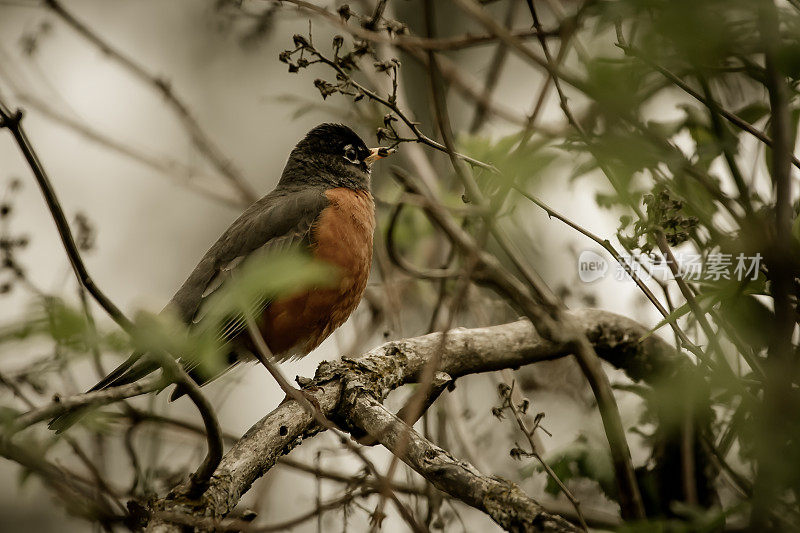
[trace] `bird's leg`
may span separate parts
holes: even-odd
[[[301,388],[295,388],[284,378],[276,367],[274,362],[271,358],[272,354],[266,351],[268,350],[265,344],[257,343],[262,345],[251,353],[270,373],[285,393],[285,398],[278,404],[281,405],[291,400],[295,400],[302,403],[301,397],[308,401],[314,409],[321,413],[322,411],[321,407],[313,392],[320,390],[320,387],[314,386],[308,386]]]
[[[316,391],[321,390],[321,387],[313,386],[307,389],[290,387],[293,393],[286,391],[286,395],[279,405],[281,405],[291,400],[298,400],[298,395],[304,397],[317,411],[321,413],[322,409],[314,393]]]
[[[277,367],[272,353],[252,320],[248,320],[247,323],[250,336],[255,348],[251,353],[268,371],[276,381],[286,395],[279,405],[281,405],[292,399],[297,401],[302,404],[302,397],[321,415],[322,410],[318,401],[311,391],[314,390],[319,390],[319,387],[313,386],[298,389],[292,386],[285,378]]]

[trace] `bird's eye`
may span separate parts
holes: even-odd
[[[344,152],[344,158],[351,163],[358,165],[360,162],[356,149],[351,145],[346,145]]]

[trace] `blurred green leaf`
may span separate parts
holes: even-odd
[[[287,297],[311,287],[330,287],[337,280],[337,269],[329,264],[313,258],[307,253],[292,249],[279,252],[257,254],[247,259],[220,288],[211,296],[200,321],[190,327],[169,311],[158,314],[140,313],[136,315],[133,339],[136,349],[146,353],[167,353],[186,362],[196,363],[201,376],[215,377],[227,367],[226,337],[221,332],[226,323],[237,317],[248,317],[254,319],[265,303],[275,298]]]
[[[691,312],[691,305],[688,302],[677,308],[661,320],[643,336],[638,340],[640,342],[648,338],[665,325],[670,323],[674,323],[680,318]],[[720,295],[706,293],[696,295],[695,299],[704,313],[708,313],[719,301]]]
[[[174,357],[192,361],[197,361],[212,374],[221,371],[225,366],[222,360],[222,342],[214,335],[199,328],[190,328],[173,314],[168,312],[157,314],[145,312],[138,312],[134,318],[134,329],[132,333],[132,338],[136,350],[146,353],[167,353]]]
[[[676,120],[662,121],[651,120],[647,122],[648,128],[653,132],[665,138],[671,138],[685,128],[686,124],[685,120],[681,119],[674,119]]]
[[[88,351],[91,344],[89,326],[88,322],[84,313],[69,307],[60,299],[48,298],[43,303],[50,335],[60,345],[80,351]]]
[[[680,502],[673,502],[672,512],[684,519],[651,519],[645,522],[627,522],[618,529],[618,533],[717,533],[725,530],[726,515],[730,513],[718,507],[707,509],[692,507]]]
[[[586,81],[587,89],[591,96],[597,102],[599,113],[607,113],[611,118],[620,115],[626,116],[641,104],[645,96],[643,89],[649,70],[642,62],[631,59],[624,59],[620,61],[603,57],[595,57],[586,65]]]
[[[766,326],[774,321],[774,313],[761,301],[750,294],[737,294],[723,300],[720,310],[723,315],[731,324],[738,335],[750,346],[757,350],[768,346],[770,338],[770,330]]]
[[[505,190],[513,184],[522,185],[527,184],[541,176],[544,170],[550,166],[556,158],[556,153],[548,147],[548,141],[528,140],[524,146],[518,146],[525,136],[523,132],[519,132],[494,140],[479,136],[464,136],[459,139],[460,150],[467,155],[476,159],[487,162],[495,166],[499,171],[499,175],[487,173],[481,175],[486,178],[479,183],[486,194],[492,196],[499,191]]]
[[[612,461],[607,446],[598,445],[589,442],[589,438],[582,433],[572,444],[548,454],[544,459],[553,470],[562,482],[567,483],[569,479],[580,478],[590,479],[597,482],[603,491],[609,498],[616,499],[616,484]],[[545,490],[552,495],[556,495],[562,492],[553,478],[548,477]],[[536,465],[535,470],[540,473],[545,471],[540,465]],[[533,469],[527,471],[527,475],[532,475]]]
[[[322,288],[331,287],[337,282],[339,274],[338,268],[331,264],[314,258],[309,254],[296,249],[277,252],[270,252],[255,254],[244,261],[233,277],[220,288],[211,298],[210,305],[204,320],[221,321],[233,315],[243,314],[252,318],[261,302],[279,297],[288,297],[312,287]]]
[[[770,109],[767,103],[760,101],[754,101],[735,111],[735,114],[749,124],[753,124],[767,116],[769,113]]]
[[[105,350],[116,352],[121,352],[129,349],[129,342],[126,334],[117,330],[109,332],[99,331],[93,332],[82,310],[71,307],[61,299],[53,297],[36,300],[25,318],[14,324],[7,325],[0,329],[0,343],[12,341],[20,341],[35,337],[44,336],[53,340],[63,349],[69,349],[76,355],[87,354],[95,341],[99,347]]]

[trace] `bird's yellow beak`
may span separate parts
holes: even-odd
[[[370,155],[366,157],[364,161],[370,168],[374,162],[380,159],[387,157],[396,152],[396,150],[384,147],[379,147],[375,148],[370,148]]]

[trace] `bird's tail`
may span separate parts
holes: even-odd
[[[134,352],[122,363],[88,391],[92,392],[106,389],[112,386],[118,386],[128,384],[138,380],[156,370],[158,366],[151,361],[143,360],[141,352]],[[66,430],[77,422],[95,408],[91,406],[82,406],[65,412],[51,420],[48,424],[48,428],[59,434]]]
[[[84,417],[91,409],[87,407],[83,407],[81,408],[77,408],[66,412],[51,420],[48,424],[48,429],[55,431],[56,434],[60,434],[65,431]]]

